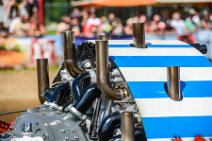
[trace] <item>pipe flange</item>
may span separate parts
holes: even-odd
[[[74,107],[71,105],[70,105],[65,109],[66,113],[68,111],[71,113],[80,120],[85,121],[86,119],[86,115],[84,115],[80,112]]]
[[[48,106],[53,109],[55,109],[61,111],[62,111],[63,108],[54,103],[50,102],[47,102],[47,101],[43,104],[47,106]]]

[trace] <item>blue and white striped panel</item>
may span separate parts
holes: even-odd
[[[179,41],[146,41],[149,43],[147,49],[134,48],[129,45],[132,41],[109,41],[109,55],[112,57],[124,76],[135,99],[142,117],[143,122],[148,141],[169,141],[176,136],[181,137],[185,141],[193,141],[196,135],[200,135],[207,139],[212,136],[212,65],[201,53],[191,46]],[[180,66],[180,80],[181,90],[183,94],[183,101],[175,101],[169,98],[164,88],[164,84],[167,79],[167,72],[165,68],[169,66]]]

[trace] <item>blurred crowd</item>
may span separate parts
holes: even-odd
[[[114,36],[128,35],[132,35],[132,23],[137,22],[145,22],[145,29],[147,33],[156,34],[166,34],[173,33],[177,34],[179,40],[191,43],[195,43],[195,38],[193,34],[199,30],[207,30],[212,31],[212,14],[208,12],[201,13],[201,15],[197,10],[191,9],[182,17],[180,12],[176,12],[172,13],[170,19],[166,19],[162,20],[161,16],[158,14],[153,15],[151,19],[149,19],[143,14],[138,14],[134,17],[129,18],[124,22],[121,18],[117,17],[114,13],[109,13],[107,16],[97,17],[94,9],[88,10],[85,9],[83,10],[74,9],[72,13],[67,16],[63,16],[60,22],[57,27],[57,33],[61,33],[62,31],[67,30],[71,28],[75,31],[75,35],[79,36],[88,37],[96,37],[99,33],[103,33],[108,34]]]
[[[15,1],[17,0],[0,0],[0,36],[7,36],[11,35],[12,36],[24,37],[29,36],[41,36],[45,34],[45,30],[44,25],[40,24],[38,21],[38,5],[37,0],[23,0],[20,2]]]
[[[73,29],[76,36],[89,37],[89,38],[96,37],[98,34],[103,33],[113,36],[132,35],[132,23],[139,22],[145,22],[145,28],[146,32],[155,35],[161,35],[176,34],[178,39],[190,43],[194,43],[196,38],[194,34],[200,31],[204,31],[204,35],[201,36],[201,38],[208,38],[209,34],[208,33],[212,31],[212,14],[208,11],[198,11],[192,8],[190,8],[187,12],[181,13],[183,11],[178,11],[171,13],[170,18],[161,17],[158,13],[154,15],[150,18],[147,18],[145,14],[139,13],[134,16],[127,19],[122,19],[118,17],[113,13],[108,13],[106,16],[97,17],[95,9],[84,9],[80,10],[76,8],[69,14],[62,17],[60,22],[56,25],[56,33],[59,34],[66,30]],[[46,34],[46,31],[44,25],[39,23],[38,16],[38,0],[22,0],[18,2],[15,0],[0,0],[0,36],[13,36],[17,37],[36,36],[42,36]]]

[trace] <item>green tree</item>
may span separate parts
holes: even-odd
[[[45,0],[44,2],[45,18],[46,24],[53,22],[59,22],[62,16],[67,15],[69,15],[71,11],[72,8],[69,0]]]

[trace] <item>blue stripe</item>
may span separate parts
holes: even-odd
[[[165,44],[167,45],[152,44],[146,44],[148,48],[194,48],[192,46],[188,45],[169,45]],[[109,48],[131,48],[133,47],[129,44],[109,44]]]
[[[212,67],[212,64],[203,56],[113,56],[112,58],[119,68],[120,67],[165,67],[172,66],[189,67]]]
[[[174,138],[175,136],[184,137],[194,137],[197,135],[203,136],[204,137],[208,136],[211,137],[212,135],[212,116],[198,116],[194,117],[168,117],[146,118],[142,118],[146,135],[148,139],[155,138]]]
[[[162,45],[154,44],[150,44],[146,46],[149,46],[147,47],[154,48],[158,48],[156,47],[161,48],[194,48],[192,46],[188,45],[184,44],[186,45],[176,45],[178,44],[174,45],[176,44],[172,45]]]
[[[109,44],[109,48],[131,48],[133,47],[129,44]]]
[[[130,89],[134,98],[168,98],[168,96],[164,88],[164,86],[165,82],[127,82]],[[181,90],[184,98],[187,97],[212,97],[212,81],[185,81],[187,82],[182,82],[180,83],[181,87]]]

